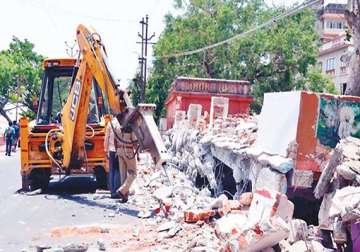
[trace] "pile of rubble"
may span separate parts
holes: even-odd
[[[319,199],[322,198],[322,202],[319,214],[319,223],[321,228],[325,230],[333,230],[334,240],[337,244],[343,244],[352,238],[353,248],[360,250],[360,242],[359,238],[360,230],[360,139],[349,137],[341,140],[331,154],[331,159],[323,170],[320,178],[314,192],[315,197]]]
[[[214,226],[216,237],[220,240],[221,248],[225,248],[229,251],[257,251],[279,244],[283,251],[325,251],[324,243],[329,248],[336,248],[350,242],[355,249],[359,247],[356,232],[359,233],[360,193],[360,152],[356,151],[360,148],[360,140],[351,137],[341,141],[335,150],[331,153],[315,190],[314,194],[317,199],[323,200],[319,214],[319,226],[308,225],[305,221],[293,218],[294,205],[286,199],[287,187],[292,183],[290,174],[293,170],[296,157],[296,144],[289,145],[286,157],[267,153],[256,147],[257,117],[232,117],[224,119],[216,119],[213,126],[205,129],[188,124],[186,120],[178,123],[174,128],[167,132],[164,137],[169,151],[172,155],[170,162],[177,169],[183,172],[192,183],[196,183],[199,177],[205,178],[208,183],[202,191],[207,190],[206,186],[211,190],[211,196],[217,197],[218,205],[210,204],[211,208],[204,208],[205,204],[199,203],[210,202],[209,197],[204,201],[196,199],[192,207],[188,206],[182,209],[185,222],[201,224],[215,218]],[[217,173],[218,166],[224,164],[232,170],[232,176],[236,185],[236,192],[233,196],[225,190],[222,179],[225,175]],[[252,198],[248,204],[244,204],[243,197]],[[244,192],[249,190],[245,183],[250,183],[250,194]],[[279,205],[279,200],[284,203]]]
[[[171,159],[168,166],[163,170],[154,170],[148,160],[138,177],[136,194],[130,202],[140,208],[139,217],[147,219],[147,225],[157,226],[162,239],[173,238],[167,244],[178,244],[180,236],[189,239],[183,243],[189,245],[188,249],[192,251],[218,251],[222,249],[226,251],[258,251],[271,248],[288,237],[291,232],[292,220],[294,205],[288,200],[286,194],[287,180],[285,174],[292,169],[292,163],[290,158],[267,154],[256,149],[253,145],[256,138],[257,124],[256,117],[245,117],[233,116],[225,119],[216,119],[213,126],[208,129],[199,129],[188,124],[184,121],[179,123],[164,135],[165,141],[171,155]],[[233,170],[233,175],[236,185],[236,195],[230,199],[232,194],[224,190],[223,179],[225,175],[216,173],[218,165],[224,162]],[[205,178],[207,182],[199,188],[194,187],[199,177]],[[252,192],[245,192],[246,185],[250,181],[254,186]],[[297,239],[293,238],[292,243],[297,246]],[[286,243],[283,247],[291,248],[290,243]],[[306,240],[307,236],[303,234],[302,239]]]
[[[132,194],[127,204],[120,207],[126,208],[130,207],[136,210],[143,223],[142,227],[135,226],[123,235],[132,237],[113,243],[107,247],[128,251],[243,251],[333,251],[337,248],[349,248],[351,243],[354,251],[359,251],[360,215],[360,189],[359,185],[360,171],[360,140],[351,137],[341,141],[329,156],[314,193],[315,197],[322,202],[319,214],[319,226],[308,225],[304,220],[294,218],[294,205],[286,195],[294,167],[296,144],[291,144],[288,149],[287,156],[275,155],[264,152],[256,146],[257,117],[230,116],[225,119],[216,119],[211,127],[207,128],[189,124],[185,120],[177,123],[174,128],[164,134],[164,139],[171,156],[167,167],[162,168],[153,166],[150,156],[144,153],[141,154],[138,176],[132,188]],[[235,188],[234,192],[228,192],[226,185],[230,176]],[[225,167],[232,172],[225,174]],[[109,234],[114,231],[110,228]],[[200,185],[199,178],[203,181]]]
[[[176,168],[169,167],[165,170],[156,171],[149,179],[143,172],[139,177],[135,197],[131,198],[130,204],[136,205],[140,210],[139,215],[151,229],[156,228],[160,237],[156,238],[159,243],[155,247],[160,251],[163,247],[162,240],[167,239],[166,245],[171,251],[188,249],[190,251],[218,251],[222,249],[226,251],[258,251],[271,248],[289,236],[290,232],[289,226],[292,219],[294,207],[285,194],[266,189],[257,189],[254,193],[250,192],[241,194],[239,199],[230,200],[226,195],[222,194],[216,198],[212,197],[210,192],[207,188],[197,189],[187,176]],[[183,245],[179,249],[175,248],[179,243]]]
[[[186,120],[178,123],[173,129],[169,130],[165,136],[165,142],[171,154],[170,162],[184,172],[195,182],[198,176],[205,178],[208,182],[211,189],[217,192],[216,196],[224,192],[223,178],[224,174],[217,170],[217,167],[224,164],[231,169],[233,179],[236,186],[236,193],[235,198],[239,198],[239,196],[251,182],[253,190],[264,187],[284,193],[286,193],[288,181],[286,174],[293,169],[293,162],[291,148],[287,157],[267,153],[256,147],[255,142],[257,134],[257,117],[252,117],[230,116],[225,119],[216,119],[213,126],[205,129],[200,129],[196,127],[191,127]]]

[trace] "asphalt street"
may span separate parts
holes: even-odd
[[[108,193],[95,193],[95,180],[91,177],[69,177],[64,179],[59,182],[56,177],[51,181],[49,191],[45,193],[30,195],[18,192],[21,187],[20,164],[20,157],[19,151],[10,157],[5,156],[4,152],[0,152],[0,251],[20,251],[24,248],[38,244],[64,242],[50,235],[51,230],[60,227],[68,227],[92,225],[133,225],[138,223],[137,210],[127,206],[122,205],[109,198]],[[71,236],[68,236],[66,242],[71,242]]]

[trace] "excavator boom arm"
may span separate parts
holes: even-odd
[[[131,128],[135,134],[137,138],[140,150],[149,151],[156,164],[163,164],[166,160],[166,151],[157,127],[152,116],[152,112],[155,105],[140,104],[137,108],[133,106],[126,90],[120,88],[109,68],[106,51],[99,34],[94,31],[87,28],[83,25],[79,25],[77,29],[77,40],[82,58],[68,98],[62,112],[62,122],[64,134],[63,145],[63,165],[66,169],[73,168],[80,168],[86,157],[86,153],[84,145],[85,138],[87,117],[89,108],[89,99],[92,87],[92,80],[95,79],[108,101],[111,114],[117,117],[121,126]]]

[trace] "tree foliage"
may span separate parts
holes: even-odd
[[[222,46],[207,50],[201,53],[180,57],[163,57],[163,56],[198,48],[221,41],[248,30],[268,20],[272,17],[287,10],[280,8],[271,8],[266,5],[263,0],[175,0],[175,6],[183,13],[178,16],[168,14],[165,18],[166,26],[154,48],[155,59],[148,83],[147,96],[147,101],[157,103],[156,117],[163,116],[165,112],[164,104],[170,84],[178,76],[186,76],[212,78],[237,79],[247,79],[253,84],[253,93],[255,100],[253,108],[256,112],[260,111],[264,92],[279,91],[287,91],[297,89],[312,89],[313,85],[308,85],[309,68],[316,63],[318,48],[318,36],[314,30],[315,16],[313,10],[306,10],[296,15],[273,24],[270,28],[261,30]]]
[[[310,90],[316,92],[322,93],[323,92],[333,94],[339,94],[332,79],[329,76],[322,74],[321,70],[315,67],[314,67],[309,70],[305,80],[305,85],[304,85],[306,90]]]
[[[26,39],[25,40],[21,40],[16,37],[13,37],[8,49],[4,50],[0,52],[0,99],[2,102],[0,105],[1,109],[10,100],[14,102],[18,102],[24,105],[30,110],[27,114],[32,115],[36,112],[33,103],[33,99],[40,96],[40,90],[42,71],[41,65],[44,57],[34,52],[34,45]]]
[[[141,76],[139,71],[137,71],[137,72],[134,79],[132,79],[131,84],[130,82],[128,90],[129,89],[131,93],[131,98],[134,105],[136,105],[139,103],[141,94]]]

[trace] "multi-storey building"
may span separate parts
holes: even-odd
[[[323,73],[328,74],[333,80],[339,92],[343,94],[346,89],[349,77],[349,62],[347,60],[353,51],[352,42],[347,40],[346,34],[347,24],[344,13],[347,6],[346,4],[332,3],[326,3],[318,12],[318,20],[316,24],[316,27],[319,33],[322,44],[319,50],[319,56],[318,61]]]

